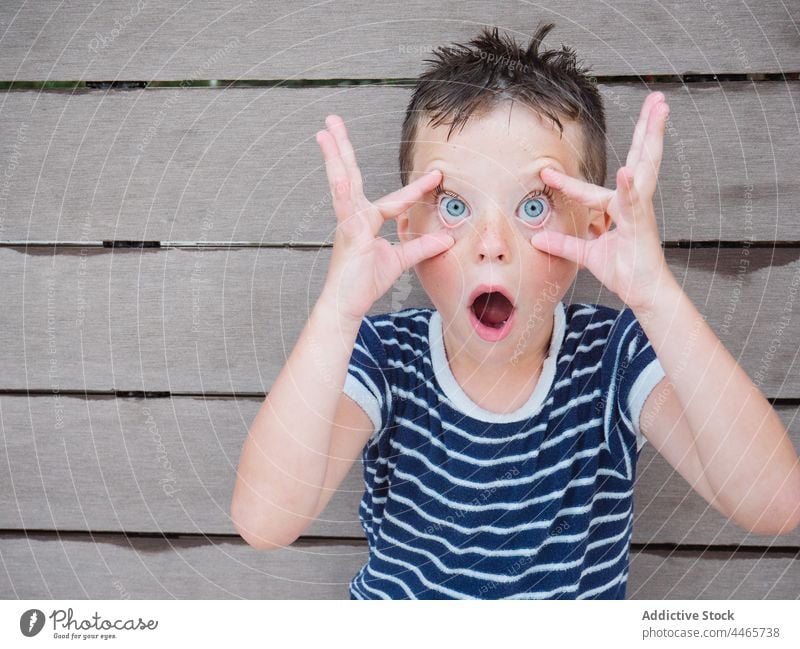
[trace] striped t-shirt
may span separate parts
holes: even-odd
[[[424,307],[364,317],[351,357],[343,391],[363,408],[375,428],[361,455],[365,488],[358,515],[368,542],[369,558],[349,584],[350,599],[625,598],[633,514],[633,490],[638,452],[645,440],[638,427],[644,400],[665,373],[633,312],[594,304],[558,302],[555,309],[553,334],[538,382],[527,403],[512,413],[494,413],[475,404],[457,383],[446,358],[440,312]]]

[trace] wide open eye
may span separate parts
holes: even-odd
[[[444,190],[442,190],[437,193],[438,212],[445,225],[452,227],[458,225],[470,216],[470,211],[465,202],[456,196]]]
[[[550,202],[544,195],[534,195],[523,200],[518,209],[517,213],[519,218],[527,225],[535,227],[541,226],[548,218],[552,210]]]

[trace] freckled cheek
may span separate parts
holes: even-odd
[[[527,279],[534,290],[544,282],[556,280],[570,274],[574,269],[574,263],[556,255],[549,255],[545,252],[540,250],[528,242],[530,248],[522,258],[522,276]],[[555,231],[571,234],[567,229],[559,228]]]
[[[416,266],[416,271],[422,285],[431,296],[449,302],[463,290],[463,266],[452,251],[448,250],[432,258],[419,262]]]

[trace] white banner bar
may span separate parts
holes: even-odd
[[[7,600],[0,602],[0,647],[62,646],[175,647],[193,641],[212,646],[329,646],[331,642],[345,646],[407,649],[412,642],[419,646],[494,647],[510,641],[521,647],[541,646],[542,642],[555,646],[632,646],[636,643],[655,646],[785,647],[800,648],[800,602],[783,600],[557,601],[386,601],[379,604],[346,600],[325,601],[317,600],[183,600],[147,601],[76,600],[72,601]]]

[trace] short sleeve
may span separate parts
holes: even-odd
[[[610,334],[607,350],[613,369],[612,390],[620,423],[630,430],[636,437],[639,451],[647,441],[640,429],[640,418],[645,401],[654,388],[665,375],[664,371],[641,325],[630,308],[625,308],[620,311]]]
[[[348,367],[343,392],[357,403],[365,412],[373,424],[374,434],[382,430],[390,419],[392,401],[390,388],[386,374],[388,366],[385,348],[370,316],[365,316],[361,322]]]

